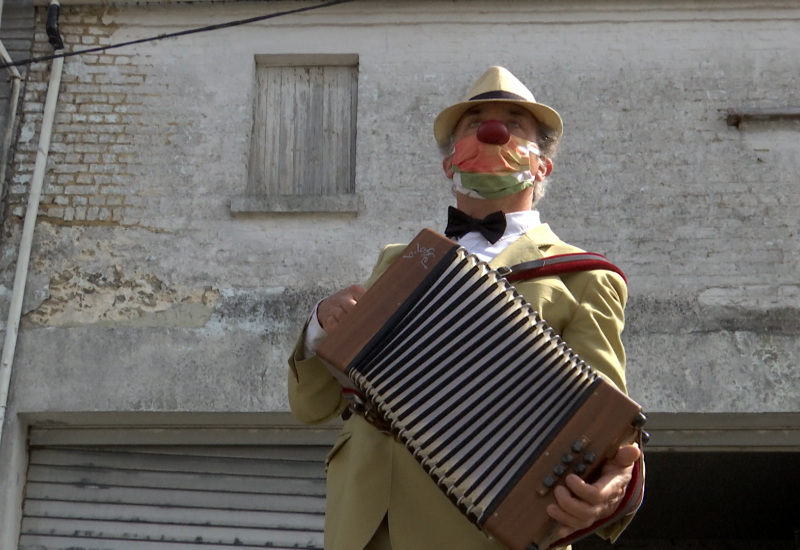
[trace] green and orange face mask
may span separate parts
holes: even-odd
[[[531,157],[539,157],[540,151],[536,144],[519,137],[512,135],[506,144],[499,145],[482,142],[473,134],[457,141],[454,146],[455,151],[452,158],[453,182],[454,190],[471,197],[490,199],[501,198],[518,192],[534,184],[535,174],[531,169]]]

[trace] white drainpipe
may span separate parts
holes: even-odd
[[[45,104],[35,165],[28,197],[26,212],[19,250],[2,355],[0,359],[0,443],[2,443],[3,430],[8,402],[11,376],[18,333],[34,231],[41,196],[55,115],[63,66],[63,56],[53,59]],[[53,1],[51,7],[58,6],[58,2]]]

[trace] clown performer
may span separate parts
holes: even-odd
[[[346,422],[327,459],[327,506],[325,526],[325,549],[330,550],[392,549],[397,550],[472,550],[502,548],[473,525],[442,492],[404,446],[385,431],[379,420],[348,403],[339,381],[314,353],[328,332],[348,314],[365,291],[402,251],[405,245],[390,245],[383,250],[369,280],[363,285],[352,285],[320,301],[314,309],[289,360],[289,399],[292,412],[299,421],[314,424],[327,422],[341,415]],[[542,223],[536,205],[542,197],[562,131],[562,120],[556,111],[536,101],[532,93],[507,69],[491,66],[471,87],[464,100],[444,109],[435,119],[433,132],[443,155],[444,174],[451,180],[457,208],[449,207],[446,235],[493,267],[510,266],[550,256],[582,251],[560,240],[547,224]],[[525,280],[514,286],[581,358],[625,392],[625,353],[621,339],[627,295],[625,280],[613,271],[595,270]],[[569,547],[569,543],[590,531],[614,541],[630,521],[640,503],[643,489],[643,459],[638,445],[624,445],[603,464],[599,477],[590,484],[572,473],[554,490],[555,501],[546,511],[558,524],[556,547]]]

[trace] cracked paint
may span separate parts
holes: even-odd
[[[136,271],[130,276],[126,276],[120,266],[113,266],[106,272],[84,272],[77,266],[51,275],[47,296],[37,308],[25,314],[22,325],[29,327],[77,327],[90,325],[112,327],[170,327],[193,328],[202,327],[207,323],[220,299],[220,292],[210,287],[191,289],[168,285],[154,275]]]

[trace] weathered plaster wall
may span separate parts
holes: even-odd
[[[684,4],[503,2],[486,11],[482,2],[448,2],[363,3],[67,59],[26,299],[12,391],[12,410],[164,410],[244,411],[285,410],[285,358],[308,308],[325,293],[366,277],[382,243],[409,240],[423,225],[439,228],[449,196],[431,134],[432,119],[440,109],[461,96],[473,79],[492,63],[506,65],[565,118],[565,137],[542,214],[563,238],[612,257],[630,276],[628,339],[631,391],[650,411],[787,411],[796,409],[799,309],[797,228],[798,122],[726,125],[727,107],[797,105],[798,8],[797,2]],[[359,214],[279,214],[234,219],[228,203],[245,189],[256,53],[357,53],[359,57],[357,188],[361,203]],[[65,6],[60,27],[70,50],[115,43],[291,7],[289,2],[148,6]],[[4,299],[10,291],[23,206],[33,167],[49,63],[32,65],[10,191],[0,266]],[[45,37],[40,33],[37,52],[48,53]]]
[[[459,96],[491,64],[505,64],[563,116],[566,132],[542,215],[564,239],[609,256],[626,271],[631,285],[627,332],[630,392],[652,412],[784,412],[797,410],[800,315],[797,226],[800,126],[797,121],[749,123],[737,129],[724,122],[727,108],[798,106],[800,5],[794,0],[763,2],[564,2],[459,0],[453,1],[364,2],[243,26],[67,58],[30,270],[0,462],[4,464],[0,508],[4,533],[15,531],[24,469],[25,429],[19,413],[138,411],[215,413],[285,411],[285,359],[310,305],[332,290],[366,277],[382,243],[408,240],[423,226],[439,227],[450,198],[431,133],[433,116]],[[357,164],[358,214],[278,214],[234,218],[228,204],[246,190],[255,54],[338,53],[359,55]],[[295,2],[236,2],[79,5],[64,1],[60,26],[69,52],[297,7]],[[37,148],[49,62],[30,66],[0,245],[0,313],[6,318],[25,203]],[[39,12],[35,53],[50,53]]]

